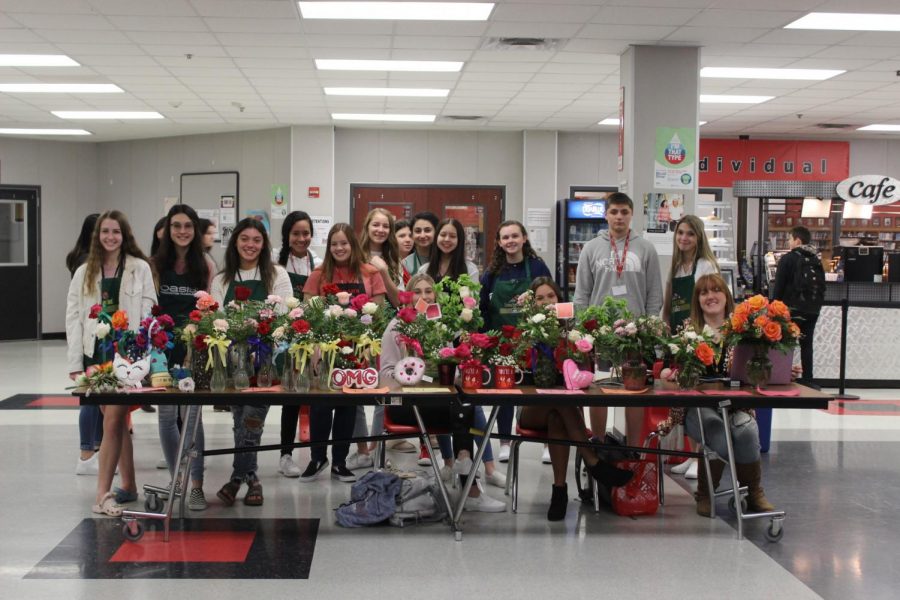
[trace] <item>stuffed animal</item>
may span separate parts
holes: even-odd
[[[418,357],[407,357],[400,360],[395,367],[394,374],[394,378],[405,387],[415,386],[423,379],[426,366],[424,360]]]
[[[135,362],[130,362],[116,353],[113,363],[114,371],[117,377],[124,387],[129,388],[141,388],[143,381],[150,371],[150,364],[149,357],[145,357]]]
[[[577,390],[586,388],[591,385],[593,378],[593,373],[589,371],[583,371],[579,369],[577,363],[570,359],[566,359],[563,364],[563,372],[566,388],[569,390]]]

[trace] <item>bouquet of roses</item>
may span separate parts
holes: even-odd
[[[231,343],[227,336],[230,326],[225,314],[210,294],[204,291],[199,291],[194,295],[197,299],[194,310],[189,313],[188,320],[185,325],[175,330],[175,335],[189,347],[199,357],[206,353],[205,371],[211,369],[217,352],[222,365],[227,365],[227,350]],[[195,379],[200,378],[200,373],[193,373]]]
[[[533,293],[529,291],[519,296],[517,302],[522,307],[518,329],[521,333],[520,338],[530,346],[541,344],[551,348],[557,348],[562,335],[554,305],[540,306],[534,302]]]
[[[413,292],[404,291],[399,293],[401,307],[396,316],[395,332],[398,345],[406,349],[408,353],[422,358],[428,361],[441,362],[439,351],[447,345],[448,329],[439,319],[429,319],[424,311],[420,312],[410,306],[414,296]]]
[[[769,301],[762,295],[756,295],[736,306],[731,318],[725,322],[723,329],[726,342],[729,346],[735,346],[740,343],[747,343],[764,346],[766,350],[773,348],[785,352],[790,351],[799,343],[800,329],[792,320],[788,307],[782,302],[777,300]]]
[[[100,304],[95,304],[90,308],[89,319],[94,320],[94,331],[96,338],[99,343],[97,349],[100,353],[99,360],[105,362],[112,360],[113,355],[117,352],[119,340],[129,331],[128,327],[129,321],[128,316],[125,311],[121,310],[116,311],[111,315],[104,311]]]
[[[367,294],[360,294],[353,296],[347,292],[337,290],[335,286],[324,286],[323,291],[326,296],[311,299],[308,304],[308,308],[318,315],[319,326],[315,329],[311,339],[318,343],[323,358],[329,366],[329,371],[334,368],[365,368],[374,362],[375,357],[381,353],[381,337],[386,326],[386,319],[383,307],[369,300]]]
[[[681,389],[690,389],[696,386],[702,374],[719,359],[721,335],[707,327],[701,332],[697,332],[689,324],[675,335],[670,337],[667,342],[667,348],[672,357],[672,361],[676,370],[675,377]]]
[[[435,284],[436,302],[441,308],[441,320],[447,327],[448,331],[453,333],[454,337],[460,332],[476,332],[483,326],[483,318],[480,312],[478,298],[481,287],[479,283],[464,273],[455,280],[444,278]]]
[[[511,325],[503,325],[497,339],[497,345],[495,351],[491,353],[487,360],[488,363],[497,366],[520,366],[523,360],[523,356],[527,349],[527,343],[524,337],[521,329]]]

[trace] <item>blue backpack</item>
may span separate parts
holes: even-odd
[[[338,524],[345,527],[361,527],[380,523],[390,518],[396,511],[396,498],[401,488],[401,481],[396,475],[378,471],[371,471],[362,476],[351,488],[351,500],[336,509],[336,519]]]

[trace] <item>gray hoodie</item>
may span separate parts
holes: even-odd
[[[574,304],[578,309],[601,304],[606,296],[624,299],[628,302],[628,310],[635,316],[659,314],[662,308],[663,290],[658,257],[653,245],[633,232],[629,234],[627,255],[621,276],[617,275],[608,230],[603,230],[597,237],[586,244],[581,252],[577,268]],[[620,240],[616,243],[620,258],[624,249],[624,242]]]

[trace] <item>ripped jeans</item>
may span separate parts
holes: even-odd
[[[233,429],[235,448],[259,446],[266,416],[270,407],[266,406],[235,405],[231,406],[234,425]],[[241,452],[234,455],[231,479],[244,482],[257,479],[256,474],[258,469],[257,452]]]

